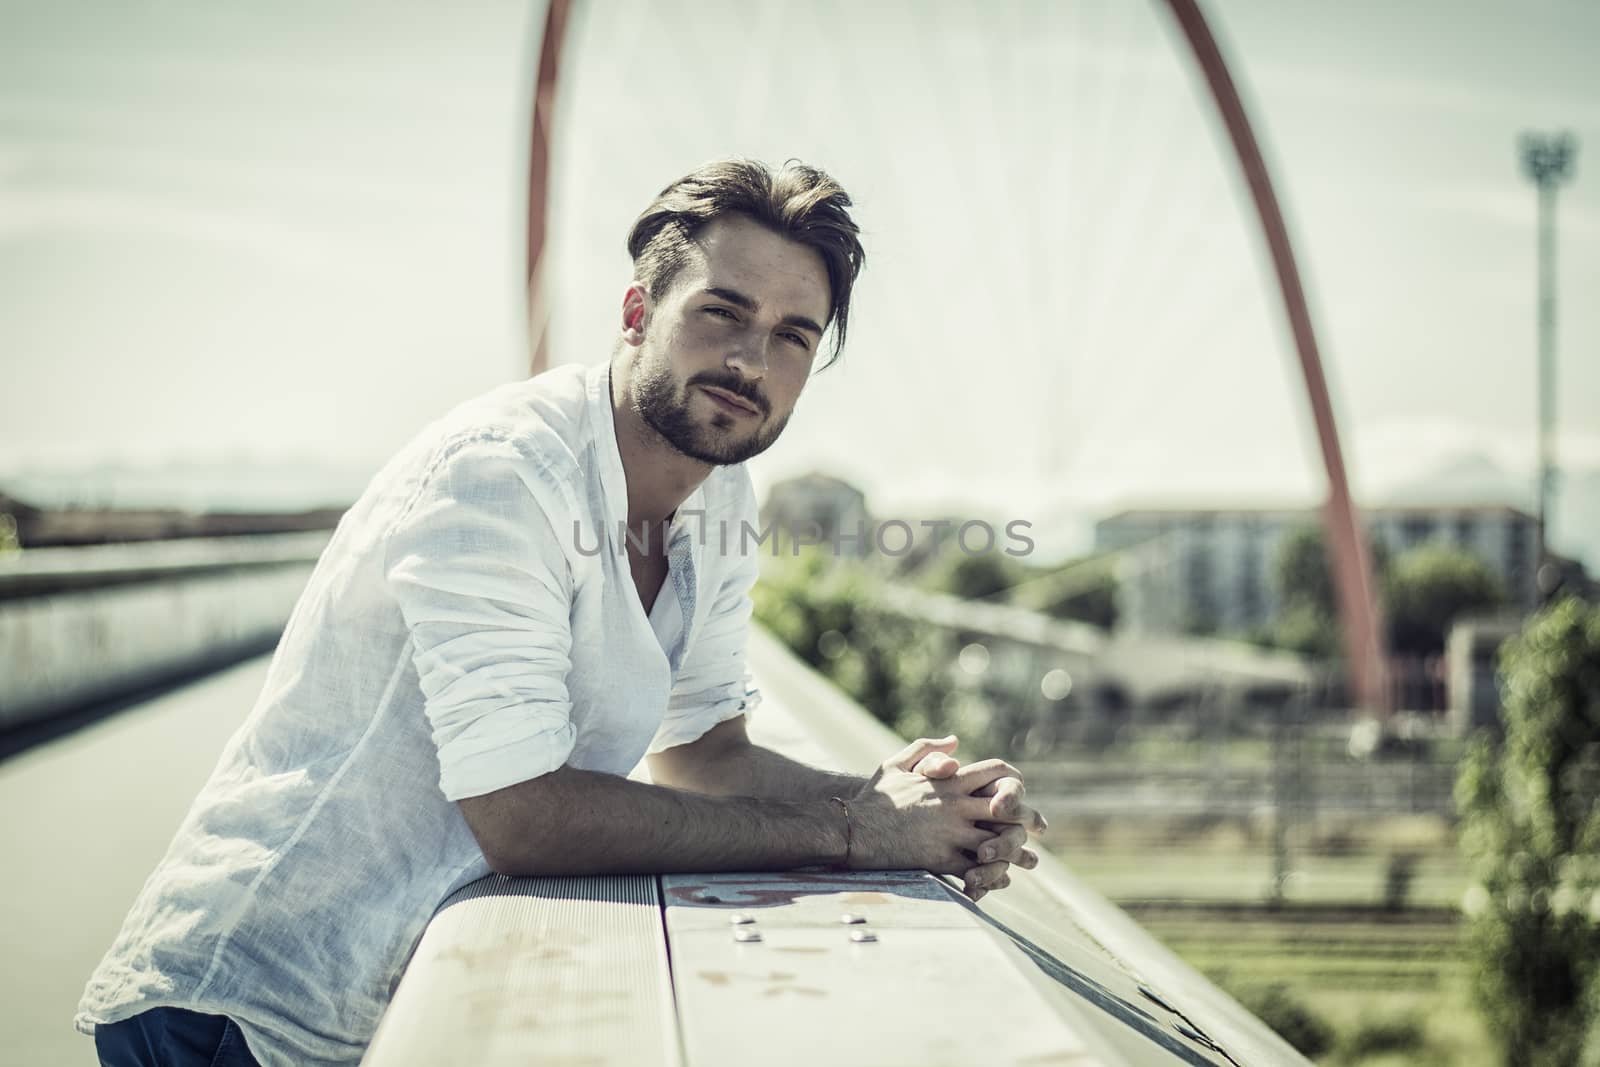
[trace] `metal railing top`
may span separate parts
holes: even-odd
[[[1113,1067],[1149,1064],[1304,1064],[1293,1048],[1044,853],[1039,869],[1017,873],[1012,887],[973,906],[949,882],[920,871],[806,871],[580,878],[485,878],[466,887],[441,908],[423,936],[365,1061],[373,1067],[453,1061],[493,1066],[567,1057],[592,1063],[694,1065],[773,1063],[1071,1062]],[[766,698],[749,723],[752,737],[797,759],[834,769],[866,771],[904,742],[763,632],[755,632],[748,656]],[[949,1025],[950,1020],[975,1018],[984,1025]]]
[[[146,541],[87,546],[25,549],[0,555],[0,599],[156,579],[228,568],[274,566],[282,564],[315,562],[334,534],[329,530]]]

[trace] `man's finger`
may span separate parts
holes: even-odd
[[[914,769],[914,773],[919,773],[930,779],[940,779],[952,777],[959,768],[959,763],[952,757],[942,752],[934,752],[926,755],[920,760]]]
[[[975,829],[979,824],[991,821],[988,809],[988,801],[980,798],[957,795],[945,798],[944,803],[951,806],[951,810],[962,818],[974,824]],[[976,829],[973,831],[978,834],[978,844],[987,839],[990,835]],[[996,826],[996,831],[1003,828]]]
[[[1017,862],[1027,840],[1027,831],[1023,826],[1013,824],[1004,826],[1000,831],[980,846],[977,852],[977,858],[980,862],[1003,861],[1008,863]]]
[[[1009,777],[1021,780],[1021,774],[1016,768],[1000,759],[989,759],[966,765],[957,773],[956,780],[962,791],[971,794],[999,779]]]
[[[1012,815],[1002,817],[991,812],[983,817],[986,821],[1016,825],[1033,834],[1042,834],[1049,828],[1043,817],[1036,809],[1023,805],[1018,812]]]
[[[964,891],[970,896],[979,891],[984,892],[1009,885],[1008,863],[997,862],[980,865],[969,869],[963,873]]]
[[[994,820],[1010,822],[1018,821],[1018,817],[1026,810],[1023,801],[1025,794],[1025,787],[1020,779],[1009,777],[1002,777],[992,783],[994,792],[990,800],[990,810]]]
[[[940,739],[919,738],[886,761],[889,765],[905,771],[911,771],[923,757],[933,752],[954,753],[959,743],[954,734]]]
[[[990,805],[988,814],[982,817],[988,821],[1021,825],[1029,832],[1035,834],[1042,834],[1048,830],[1048,823],[1038,810],[1023,803],[1008,813],[997,809],[995,798],[991,798],[986,802]],[[974,794],[974,798],[982,798],[984,794],[980,791]]]

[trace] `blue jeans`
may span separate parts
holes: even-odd
[[[249,1052],[238,1026],[226,1016],[206,1014],[173,1007],[156,1007],[115,1023],[97,1025],[95,1029],[96,1050],[103,1067],[260,1067]]]

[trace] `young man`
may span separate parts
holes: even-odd
[[[1007,863],[1036,864],[1024,841],[1043,821],[1024,803],[1020,776],[998,759],[957,767],[953,739],[920,741],[885,761],[869,779],[816,771],[749,742],[743,722],[758,700],[743,662],[759,548],[740,545],[742,522],[756,528],[756,505],[743,461],[771,445],[788,421],[830,325],[838,355],[862,252],[844,191],[820,170],[732,161],[705,166],[668,187],[637,221],[628,240],[636,272],[622,299],[618,347],[609,367],[564,366],[472,399],[429,426],[382,469],[339,525],[284,630],[259,701],[229,745],[87,988],[76,1020],[109,1065],[260,1064],[275,1067],[357,1063],[429,918],[444,897],[492,871],[518,875],[781,869],[821,864],[962,874],[972,896],[1008,884]],[[654,785],[624,777],[646,755]]]

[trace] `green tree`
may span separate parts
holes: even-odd
[[[1013,588],[1008,598],[1011,603],[1029,610],[1038,611],[1058,619],[1080,621],[1109,630],[1116,624],[1119,583],[1116,572],[1116,554],[1074,560],[1051,568],[1032,569],[1031,575]]]
[[[1102,569],[1085,582],[1061,591],[1055,597],[1045,597],[1039,609],[1056,618],[1083,622],[1107,629],[1114,627],[1117,619],[1117,603],[1118,583],[1115,573],[1108,569]]]
[[[1579,1064],[1587,1035],[1589,1060],[1600,1054],[1594,1029],[1600,1026],[1600,725],[1600,610],[1569,598],[1537,615],[1503,650],[1500,662],[1505,695],[1503,741],[1480,735],[1469,751],[1456,785],[1456,801],[1462,817],[1461,842],[1478,884],[1469,892],[1465,936],[1476,1002],[1509,1067]]]
[[[1262,635],[1267,644],[1317,658],[1336,658],[1342,653],[1334,588],[1323,531],[1318,526],[1306,526],[1291,532],[1281,544],[1275,558],[1274,583],[1280,605],[1278,613]]]
[[[1452,622],[1465,613],[1495,608],[1505,600],[1498,578],[1485,563],[1469,553],[1443,545],[1425,544],[1399,555],[1384,582],[1391,651],[1400,654],[1429,655],[1442,653]]]
[[[1319,659],[1335,659],[1343,652],[1336,620],[1332,613],[1308,602],[1302,601],[1288,604],[1267,629],[1265,644]]]
[[[955,653],[948,639],[933,628],[880,609],[881,580],[859,562],[830,560],[820,549],[809,548],[796,557],[781,557],[766,567],[753,592],[755,617],[811,666],[819,670],[876,717],[894,729],[916,733],[942,725],[941,711],[949,691],[946,669]]]
[[[1005,591],[1025,580],[1028,575],[1024,565],[998,551],[971,554],[958,550],[946,553],[943,562],[930,569],[929,585],[935,590],[966,599],[987,599]]]
[[[1280,545],[1275,562],[1274,581],[1280,600],[1286,607],[1302,606],[1316,611],[1326,618],[1332,618],[1336,610],[1335,597],[1324,537],[1320,527],[1306,526],[1291,532]]]
[[[10,513],[0,512],[0,556],[18,552],[22,549],[18,533],[18,525],[14,517]]]

